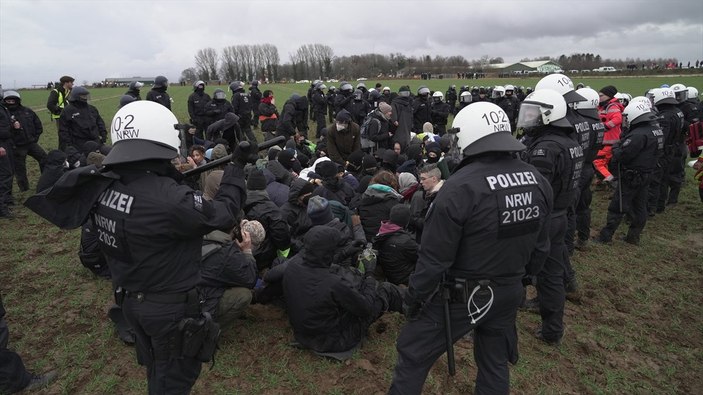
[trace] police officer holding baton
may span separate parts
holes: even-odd
[[[458,113],[449,132],[463,157],[453,175],[446,181],[427,214],[416,270],[409,280],[409,287],[405,301],[407,322],[397,340],[398,359],[390,390],[390,394],[420,394],[432,364],[450,347],[443,335],[447,324],[451,324],[451,342],[456,341],[473,329],[475,334],[474,353],[477,365],[476,393],[509,393],[509,363],[517,363],[517,333],[515,323],[518,308],[523,298],[523,278],[539,272],[549,252],[548,225],[552,203],[552,190],[545,178],[532,165],[522,162],[516,154],[526,148],[512,136],[508,117],[500,107],[486,101],[466,107]],[[444,298],[449,300],[449,321],[445,325],[444,312]]]
[[[179,175],[170,160],[177,156],[180,143],[176,117],[166,107],[150,101],[135,101],[124,106],[116,113],[111,125],[112,149],[103,162],[107,171],[100,172],[94,167],[77,169],[80,173],[67,173],[43,198],[37,194],[26,205],[61,227],[71,227],[89,218],[94,222],[102,250],[108,260],[116,293],[116,302],[121,305],[125,319],[135,329],[138,362],[147,367],[149,394],[188,394],[199,375],[202,363],[212,358],[219,330],[213,320],[200,312],[200,300],[196,287],[200,279],[199,268],[203,235],[215,229],[230,231],[246,197],[243,166],[257,158],[257,145],[245,141],[235,148],[233,163],[226,167],[218,193],[212,201],[205,200],[200,193],[178,183]],[[82,201],[72,206],[74,220],[61,223],[47,214],[46,205],[57,204],[56,194],[67,195],[73,186],[74,197],[65,202]]]

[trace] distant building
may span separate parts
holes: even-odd
[[[561,71],[561,66],[558,64],[550,60],[544,60],[542,61],[535,61],[525,62],[509,63],[489,64],[486,68],[491,69],[500,74],[519,74],[542,73],[552,73]]]

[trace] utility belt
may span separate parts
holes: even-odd
[[[647,177],[649,176],[650,172],[640,171],[642,170],[628,169],[622,169],[621,176],[622,182],[623,182],[632,187],[637,187],[643,185],[646,181]]]
[[[177,332],[170,337],[171,341],[166,347],[151,350],[155,360],[162,360],[184,357],[197,359],[203,362],[212,361],[214,367],[214,356],[217,349],[220,333],[220,327],[208,312],[201,312],[201,299],[196,287],[187,292],[167,294],[137,292],[126,290],[119,286],[115,291],[115,302],[121,307],[126,299],[133,299],[140,303],[147,301],[152,303],[167,304],[186,304],[185,317],[179,322]]]
[[[501,286],[494,281],[489,279],[479,280],[471,280],[464,278],[447,275],[440,286],[448,290],[450,303],[461,303],[465,304],[468,302],[471,292],[478,287],[482,288],[490,286],[493,287]]]

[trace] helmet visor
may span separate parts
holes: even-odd
[[[688,90],[681,90],[675,92],[675,96],[676,100],[680,103],[688,99]]]
[[[518,128],[528,129],[533,128],[542,124],[541,106],[537,104],[527,103],[523,102],[520,108],[519,114],[516,126]]]

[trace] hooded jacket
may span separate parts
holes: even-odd
[[[282,207],[289,199],[289,186],[286,185],[277,181],[276,182],[276,178],[272,172],[264,168],[263,172],[267,183],[266,190],[270,198],[278,207]]]
[[[290,229],[291,239],[301,239],[312,225],[305,206],[301,206],[298,202],[302,190],[308,183],[307,181],[301,178],[296,178],[291,185],[288,196],[288,200],[281,208],[282,215],[288,224]]]
[[[382,269],[387,281],[396,285],[401,284],[407,285],[409,276],[414,271],[417,260],[418,244],[415,240],[414,236],[401,227],[389,221],[382,221],[378,234],[373,239],[373,248],[378,251],[377,256],[378,264]]]
[[[367,241],[371,242],[373,238],[378,232],[382,221],[389,220],[390,211],[393,206],[400,203],[402,196],[390,187],[386,185],[378,184],[371,184],[362,195],[358,210],[365,236]]]
[[[266,231],[266,237],[259,247],[253,252],[260,269],[270,267],[272,261],[276,258],[277,250],[284,250],[289,248],[290,242],[290,232],[287,224],[283,219],[279,207],[269,199],[266,191],[248,190],[246,202],[244,206],[245,218],[249,220],[256,220],[260,222]]]
[[[332,270],[330,258],[334,253],[340,240],[340,233],[326,226],[315,226],[305,235],[305,248],[302,252],[302,261],[295,260],[290,262],[284,276],[283,283],[284,294],[287,302],[289,320],[293,329],[295,340],[305,347],[320,352],[338,352],[350,350],[359,344],[366,332],[368,325],[373,319],[373,307],[366,297],[359,292],[339,271]]]
[[[349,122],[347,127],[341,131],[337,130],[336,123],[331,125],[328,128],[327,147],[327,152],[330,159],[342,165],[344,165],[349,156],[354,152],[361,149],[360,126],[353,122]]]
[[[398,142],[404,150],[410,141],[410,134],[413,128],[413,118],[412,97],[398,96],[392,102],[392,111],[391,122],[398,122],[395,132],[391,140],[391,145]]]
[[[65,150],[67,146],[72,146],[81,151],[86,142],[93,141],[101,145],[107,140],[107,132],[105,124],[98,111],[97,108],[85,102],[76,101],[67,105],[64,109],[59,118],[59,148]]]
[[[21,125],[21,129],[16,129],[12,128],[12,137],[13,141],[16,146],[22,146],[38,142],[40,136],[43,132],[43,127],[41,121],[35,112],[29,108],[21,105],[21,99],[17,99],[18,101],[17,105],[13,106],[6,106],[11,116],[13,116]]]

